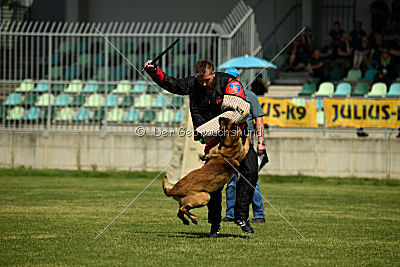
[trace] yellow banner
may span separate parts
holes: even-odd
[[[260,97],[259,101],[263,109],[264,115],[263,119],[265,124],[277,125],[284,127],[311,127],[316,128],[318,127],[317,120],[316,101],[315,99],[309,102],[303,106],[299,106],[294,103],[289,99],[268,98]]]
[[[334,99],[324,98],[325,122],[327,127],[343,126],[364,127],[375,127],[396,128],[400,128],[400,99],[353,99],[349,98],[341,99]]]

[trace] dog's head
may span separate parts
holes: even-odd
[[[240,140],[241,134],[241,129],[229,119],[220,117],[222,118],[219,118],[220,130],[218,137],[219,137],[220,144],[224,146],[229,147],[231,146],[239,140]]]

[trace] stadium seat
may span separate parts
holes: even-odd
[[[171,103],[170,105],[168,102],[168,108],[172,108],[181,109],[179,108],[183,107],[184,103],[184,97],[180,96],[173,96]]]
[[[361,70],[357,69],[350,69],[347,74],[347,76],[348,77],[344,78],[344,81],[352,82],[356,82],[360,80],[362,75],[362,74]]]
[[[19,93],[12,93],[7,97],[6,101],[3,102],[3,106],[11,106],[20,105],[21,103],[21,94]]]
[[[15,89],[15,92],[18,92],[23,93],[32,91],[34,87],[34,84],[32,79],[24,79],[22,83]]]
[[[325,118],[324,115],[324,111],[318,111],[317,114],[317,121],[318,125],[324,125]]]
[[[101,81],[105,80],[106,74],[106,69],[109,67],[100,67],[97,71],[97,72],[94,76],[93,78],[97,80],[103,80]],[[109,68],[108,71],[107,69],[108,73],[107,75],[109,81],[110,80],[111,74],[111,72]]]
[[[181,67],[185,65],[186,63],[186,55],[178,54],[176,54],[173,59],[173,60],[172,64],[169,64],[170,67]]]
[[[89,66],[91,62],[91,55],[89,54],[82,54],[78,56],[76,64],[79,66]]]
[[[352,93],[351,92],[351,96],[363,96],[367,94],[369,90],[368,85],[364,83],[357,83]]]
[[[44,107],[51,105],[54,103],[54,95],[52,94],[45,93],[40,96],[38,101],[35,104],[35,106]]]
[[[17,120],[21,120],[23,118],[25,111],[26,110],[22,107],[13,107],[9,112],[8,117],[7,115],[7,120],[12,120],[16,121]]]
[[[59,54],[52,54],[51,56],[51,65],[55,65],[59,63],[60,62],[60,58]],[[45,60],[42,63],[46,65],[49,65],[50,61],[49,59],[50,59],[48,56],[47,56]]]
[[[23,118],[23,120],[28,121],[35,121],[40,119],[40,115],[41,111],[40,108],[36,107],[31,107],[27,112],[27,113]]]
[[[83,95],[75,95],[73,98],[71,105],[73,107],[81,107],[86,101],[85,96]]]
[[[72,47],[71,42],[67,41],[62,41],[64,42],[61,42],[59,46],[56,50],[57,53],[67,53],[71,51]]]
[[[147,91],[148,94],[157,94],[161,92],[163,90],[157,85],[152,84],[154,85],[149,85]]]
[[[121,107],[126,108],[130,107],[134,105],[134,96],[130,95],[125,95],[127,96],[124,96],[122,101],[120,105],[118,106]]]
[[[124,46],[123,51],[126,54],[130,54],[135,52],[135,44],[132,42],[131,41],[127,41]]]
[[[157,117],[156,122],[161,123],[167,123],[172,122],[173,118],[174,120],[174,115],[173,111],[169,109],[166,109],[159,112]]]
[[[42,115],[41,120],[43,121],[47,121],[48,117],[49,110],[48,108],[44,108],[41,113]],[[50,120],[53,120],[56,116],[56,110],[53,108],[51,108],[50,111]]]
[[[91,122],[98,122],[104,120],[105,116],[105,110],[103,109],[98,109],[94,111],[93,115],[90,119]]]
[[[39,93],[48,92],[50,87],[49,81],[47,80],[40,80],[38,84],[36,86],[32,91],[33,92]]]
[[[137,55],[132,53],[132,54],[127,55],[126,58],[128,60],[123,59],[123,62],[122,60],[121,65],[130,67],[131,64],[135,66],[137,65],[137,60],[138,62]]]
[[[33,106],[37,101],[37,94],[27,94],[22,102],[21,105],[25,107]]]
[[[80,122],[84,121],[88,121],[89,119],[89,110],[85,108],[80,108],[82,109],[78,109],[75,117],[72,118],[72,121],[80,121]]]
[[[138,102],[135,106],[135,108],[150,108],[151,106],[151,102],[152,100],[151,95],[143,94],[142,96],[141,94],[138,100]]]
[[[8,115],[8,109],[2,106],[0,106],[0,121],[2,121],[6,119]]]
[[[126,114],[127,115],[123,118],[123,122],[134,122],[139,120],[140,118],[140,111],[136,109],[129,109]]]
[[[52,80],[56,80],[62,77],[63,71],[62,67],[57,66],[53,66],[55,67],[52,67],[50,71],[51,77]]]
[[[118,66],[120,67],[113,68],[111,69],[112,75],[113,80],[121,80],[126,78],[128,74],[128,68],[125,66]]]
[[[181,123],[183,119],[184,115],[184,110],[178,110],[176,114],[174,119],[171,121],[174,123]]]
[[[64,91],[64,85],[62,84],[54,84],[51,88],[51,92],[55,94],[56,94],[60,93]]]
[[[332,95],[334,91],[334,87],[333,83],[329,82],[324,82],[320,84],[319,89],[315,94],[315,96],[330,96]]]
[[[333,96],[340,96],[345,97],[349,95],[350,95],[351,91],[351,85],[350,83],[346,83],[342,82],[337,85],[336,90],[333,94]]]
[[[53,105],[53,106],[58,107],[64,107],[69,105],[70,101],[70,96],[66,94],[61,94],[59,95],[58,95],[54,104]]]
[[[149,123],[154,121],[156,116],[156,115],[155,111],[151,110],[145,110],[143,114],[141,120],[140,118],[140,122]]]
[[[370,92],[367,94],[369,98],[370,97],[383,97],[385,96],[387,91],[387,87],[385,83],[379,82],[375,83],[374,83],[372,87]]]
[[[389,89],[389,91],[386,95],[386,97],[400,97],[400,83],[392,83]]]
[[[164,73],[170,76],[175,77],[175,68],[173,67],[166,67],[164,72]]]
[[[72,81],[68,86],[66,90],[63,91],[66,93],[80,93],[82,89],[83,85],[81,80],[80,80],[74,79],[76,80],[72,80]]]
[[[306,83],[305,85],[304,83],[302,90],[298,95],[301,96],[310,96],[315,93],[316,89],[316,84],[312,83]]]
[[[72,120],[74,116],[74,112],[72,108],[66,107],[68,108],[62,108],[59,113],[59,115],[54,119],[57,121],[72,121]]]
[[[99,87],[99,85],[98,85],[96,80],[89,80],[85,85],[82,91],[80,92],[83,93],[87,93],[92,94],[97,92]]]
[[[114,107],[118,105],[118,97],[117,95],[109,94],[111,95],[107,95],[106,99],[106,103],[101,104],[101,107],[106,107],[104,106],[110,107]]]
[[[85,42],[83,41],[75,43],[74,52],[78,54],[86,53],[88,49],[88,44]]]
[[[113,90],[112,91],[113,94],[125,94],[130,92],[131,86],[129,80],[121,80],[115,89]]]
[[[329,76],[330,80],[337,81],[342,80],[344,76],[344,72],[343,69],[339,68],[340,69],[334,69],[330,72]]]
[[[97,92],[101,94],[106,94],[106,88],[107,90],[107,94],[110,94],[114,88],[115,86],[111,84],[102,84],[98,86],[100,87],[99,88]]]
[[[123,109],[119,108],[114,108],[108,112],[107,121],[110,122],[119,122],[123,120],[123,116],[124,112]]]
[[[84,107],[95,107],[93,108],[100,107],[104,102],[104,97],[102,95],[96,94],[91,94],[87,100],[87,101],[84,105]]]
[[[63,76],[64,80],[70,80],[79,78],[80,74],[79,70],[77,66],[69,66],[65,71]]]
[[[168,102],[165,98],[165,96],[159,95],[155,98],[155,99],[152,105],[151,104],[151,108],[160,109],[164,108],[162,107],[167,107],[168,103]]]
[[[156,56],[160,54],[164,49],[163,48],[163,44],[162,42],[158,42],[153,44],[152,53],[151,51],[152,55]]]
[[[97,67],[100,66],[104,66],[105,64],[105,54],[101,53],[99,54],[97,54],[94,58],[92,64]]]
[[[292,98],[291,101],[295,104],[299,106],[304,106],[306,103],[306,99],[304,98]]]
[[[376,69],[368,69],[365,74],[365,76],[360,80],[363,81],[371,82],[373,81],[375,76],[378,72]]]

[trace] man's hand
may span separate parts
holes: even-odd
[[[156,71],[156,67],[152,62],[152,60],[148,60],[145,64],[144,67],[147,71],[154,72]]]
[[[264,145],[262,144],[258,144],[257,147],[257,153],[258,155],[262,155],[266,149]]]

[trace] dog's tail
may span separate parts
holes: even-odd
[[[168,196],[172,196],[171,192],[173,187],[168,181],[167,177],[166,175],[163,179],[162,184],[164,192],[165,195]]]

